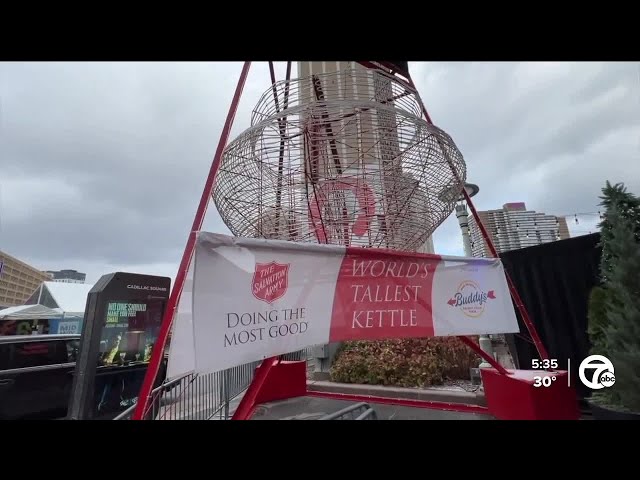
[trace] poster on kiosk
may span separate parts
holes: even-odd
[[[153,347],[157,338],[170,291],[171,278],[122,272],[106,274],[96,283],[88,295],[79,353],[74,375],[68,418],[77,420],[98,419],[112,419],[135,403],[149,363]]]

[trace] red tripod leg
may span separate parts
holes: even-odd
[[[239,78],[235,93],[221,134],[218,146],[213,159],[183,255],[162,321],[159,334],[152,351],[152,356],[138,398],[132,419],[139,420],[143,419],[151,398],[152,389],[162,360],[167,339],[184,284],[195,246],[196,234],[201,228],[208,205],[215,178],[223,152],[226,146],[238,105],[248,74],[251,62],[245,62]]]

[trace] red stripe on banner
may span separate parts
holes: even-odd
[[[432,308],[432,289],[436,267],[441,261],[440,256],[428,254],[400,254],[384,251],[359,248],[348,248],[341,265],[337,281],[330,328],[330,342],[337,341],[366,339],[371,340],[387,338],[430,337],[434,335]]]

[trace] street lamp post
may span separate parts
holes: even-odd
[[[457,199],[458,202],[455,208],[456,210],[456,214],[462,234],[465,256],[470,257],[472,256],[471,236],[468,224],[468,214],[467,205],[463,194],[461,194]],[[479,192],[479,188],[476,184],[466,183],[464,187],[469,197],[473,197]]]
[[[456,215],[461,230],[465,255],[465,256],[469,257],[473,256],[472,252],[471,235],[468,223],[468,210],[464,195],[461,194],[458,198],[458,203],[456,206]],[[492,341],[488,335],[480,335],[479,340],[479,345],[481,349],[489,355],[494,356]],[[470,198],[476,195],[479,191],[478,185],[469,183],[465,183],[464,187],[467,193]],[[492,366],[487,361],[483,359],[480,368],[487,368]]]

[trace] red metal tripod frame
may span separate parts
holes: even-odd
[[[158,337],[154,345],[150,361],[138,398],[137,404],[132,416],[133,421],[143,419],[151,398],[153,386],[163,357],[166,344],[174,316],[184,285],[195,247],[196,234],[201,229],[210,199],[211,193],[222,155],[227,143],[241,96],[247,79],[251,62],[245,62],[240,75],[232,102],[230,106],[224,126],[221,133],[217,149],[215,153],[196,213],[176,277],[162,321]]]
[[[549,359],[548,353],[543,345],[535,327],[531,321],[527,310],[523,303],[519,294],[508,273],[504,271],[512,298],[530,334],[539,354],[542,359]],[[465,188],[463,194],[467,203],[470,208],[483,237],[488,246],[491,253],[495,258],[499,258],[497,251],[481,219],[478,214],[472,201]],[[428,123],[433,124],[422,98],[418,95],[417,97],[424,115]],[[462,183],[460,177],[449,161],[449,164],[454,176],[459,183]],[[417,91],[413,81],[409,73],[408,83],[410,87]]]
[[[132,418],[134,420],[139,420],[143,418],[150,402],[153,385],[157,375],[180,296],[182,291],[195,246],[196,234],[201,228],[207,210],[212,189],[223,152],[226,146],[237,109],[248,74],[251,62],[245,62],[236,89],[209,172],[176,277],[163,318],[158,337],[155,343],[150,361]],[[511,293],[542,358],[549,358],[539,338],[524,306],[513,284],[507,274],[507,278]],[[463,191],[468,203],[486,241],[493,255],[497,257],[495,248],[482,223],[466,191]],[[495,360],[485,353],[472,341],[465,337],[460,337],[462,341],[484,358],[501,373],[506,372]],[[274,363],[274,357],[264,360],[259,370],[264,369],[266,375]],[[429,123],[433,123],[421,98],[418,97],[424,115]],[[358,62],[370,68],[380,68],[376,64],[369,62]],[[245,412],[239,405],[240,414],[233,416],[239,419],[251,412]],[[409,74],[407,85],[414,89],[416,88]],[[390,73],[396,73],[384,62],[380,62],[382,66],[390,69]],[[259,389],[258,382],[253,382],[257,384],[254,388]],[[457,178],[457,171],[453,173]]]

